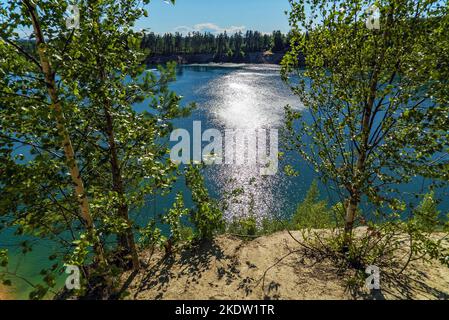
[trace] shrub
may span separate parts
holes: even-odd
[[[425,195],[422,201],[419,205],[414,211],[414,215],[413,220],[418,228],[426,232],[430,232],[435,231],[440,223],[439,218],[440,212],[437,208],[437,202],[435,199],[433,190]]]
[[[178,193],[175,201],[171,209],[168,210],[167,214],[163,216],[162,221],[170,226],[170,237],[172,244],[176,244],[182,241],[183,229],[181,218],[189,213],[189,209],[185,208],[182,194]]]
[[[291,221],[285,219],[269,218],[264,218],[262,221],[261,232],[264,234],[272,234],[274,233],[292,228],[292,224]]]
[[[192,194],[192,199],[195,205],[190,214],[190,219],[194,226],[197,238],[202,239],[206,238],[210,239],[219,231],[224,229],[223,214],[216,200],[212,199],[209,195],[207,188],[205,186],[204,179],[200,171],[200,166],[191,165],[185,171],[186,183]]]
[[[328,206],[327,202],[324,200],[320,200],[320,194],[318,188],[318,184],[316,180],[312,182],[312,183],[303,202],[299,204],[293,217],[292,220],[293,225],[298,229],[311,228],[317,229],[333,227],[336,225],[332,210]]]

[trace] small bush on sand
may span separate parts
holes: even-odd
[[[327,201],[323,200],[320,200],[320,194],[317,181],[315,180],[312,184],[303,202],[299,204],[294,215],[292,219],[292,223],[295,228],[300,229],[308,228],[319,229],[335,227],[336,224],[333,212],[329,207]]]

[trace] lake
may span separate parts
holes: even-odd
[[[171,84],[171,89],[183,97],[182,104],[196,102],[197,107],[190,116],[175,121],[175,127],[192,132],[194,120],[201,122],[201,131],[216,129],[223,133],[227,129],[264,130],[277,129],[282,126],[284,105],[290,104],[296,108],[301,108],[299,101],[290,93],[289,89],[281,80],[278,65],[229,65],[194,65],[178,66],[177,71],[177,80]],[[254,214],[261,218],[271,216],[289,216],[302,198],[310,185],[313,175],[312,171],[306,167],[301,169],[301,176],[293,179],[284,175],[281,171],[285,162],[291,162],[288,156],[278,164],[278,174],[267,176],[260,176],[260,165],[210,165],[205,168],[204,173],[207,186],[213,196],[219,199],[222,194],[242,187],[244,192],[233,201],[224,216],[229,220]],[[41,242],[35,246],[33,252],[23,256],[18,249],[14,249],[18,241],[17,237],[13,237],[11,232],[5,232],[0,237],[1,247],[9,248],[11,257],[10,266],[13,270],[17,266],[17,273],[33,281],[41,281],[40,270],[51,265],[47,257],[57,248],[51,243]],[[187,205],[192,204],[183,180],[180,180],[171,194],[163,198],[149,198],[145,207],[132,215],[139,224],[144,224],[151,217],[163,214],[170,206],[177,192],[184,192]],[[20,281],[15,283],[18,298],[26,298],[30,288],[25,282]],[[147,107],[146,102],[136,105],[136,111],[144,111]],[[150,72],[157,72],[154,68]]]
[[[193,136],[194,121],[200,122],[202,132],[213,128],[223,133],[227,130],[241,129],[252,133],[263,128],[267,131],[267,138],[270,129],[280,129],[283,124],[284,107],[288,104],[298,109],[302,106],[298,99],[292,95],[288,86],[284,84],[280,77],[280,67],[273,65],[234,65],[230,64],[217,66],[195,65],[179,66],[177,72],[177,79],[170,88],[183,97],[183,103],[197,102],[197,109],[188,117],[175,121],[175,127],[185,129]],[[261,165],[257,163],[240,165],[228,164],[206,166],[204,172],[207,185],[212,195],[218,198],[224,193],[242,187],[244,193],[232,202],[225,216],[229,221],[235,217],[247,216],[255,212],[259,218],[275,215],[280,216],[289,216],[310,185],[313,176],[312,171],[305,167],[301,169],[302,176],[294,179],[285,176],[282,172],[283,164],[291,162],[291,155],[287,154],[278,166],[278,172],[274,175],[264,176],[260,174]],[[159,213],[174,197],[163,199],[149,200],[147,207],[140,212],[139,216]],[[140,111],[145,110],[145,102],[135,107]],[[178,190],[185,191],[181,182],[177,186]],[[242,145],[237,150],[245,150]],[[178,142],[172,142],[172,146]],[[203,147],[208,144],[204,142]]]
[[[197,109],[188,117],[175,121],[175,128],[184,129],[193,134],[194,121],[201,122],[201,132],[211,129],[216,129],[220,132],[237,129],[243,129],[251,131],[277,129],[282,128],[284,108],[287,103],[297,110],[302,108],[300,101],[292,95],[289,89],[281,80],[279,66],[271,65],[189,65],[177,67],[177,80],[171,84],[171,89],[183,97],[183,104],[197,102]],[[260,219],[264,217],[288,217],[293,213],[298,203],[302,201],[312,181],[316,176],[313,170],[293,154],[286,153],[279,163],[277,174],[264,176],[260,174],[261,165],[257,163],[238,165],[233,164],[211,165],[204,169],[206,184],[212,195],[218,199],[225,193],[242,187],[244,192],[231,203],[224,216],[228,221],[238,217],[243,217],[254,214]],[[41,242],[32,253],[24,257],[12,251],[11,267],[18,266],[19,273],[34,281],[40,280],[39,271],[50,264],[47,259],[51,252],[57,249],[51,243]],[[184,192],[187,205],[191,203],[184,182],[180,180],[171,194],[164,198],[149,198],[145,207],[133,213],[133,217],[139,224],[143,224],[151,217],[163,214],[170,205],[177,192]],[[5,232],[0,238],[1,246],[13,249],[18,240]],[[328,199],[331,204],[338,201],[329,186],[320,185],[322,197]],[[17,297],[25,299],[30,288],[25,282],[17,282]],[[283,172],[284,164],[292,164],[301,174],[297,177],[288,177]],[[136,110],[141,111],[146,110],[146,103],[136,104]],[[417,183],[404,187],[404,191],[416,189]],[[442,209],[448,209],[447,202]],[[420,189],[425,184],[419,183]]]

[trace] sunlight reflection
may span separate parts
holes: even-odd
[[[279,67],[273,66],[245,66],[217,79],[204,88],[212,97],[203,107],[212,115],[214,124],[221,129],[247,129],[254,130],[275,128],[279,129],[282,125],[284,106],[288,104],[294,106],[298,104],[297,100],[291,94],[286,86],[279,77]],[[254,216],[259,222],[265,217],[269,217],[282,210],[282,203],[278,194],[281,181],[280,173],[274,176],[264,177],[259,175],[260,164],[248,164],[240,166],[235,165],[217,166],[209,167],[208,172],[218,187],[228,193],[235,191],[239,196],[233,197],[225,216],[228,221],[236,218]],[[246,150],[241,143],[237,146],[237,150]]]

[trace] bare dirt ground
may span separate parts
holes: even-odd
[[[13,300],[14,298],[14,296],[12,290],[11,291],[10,287],[7,287],[0,284],[0,300]]]
[[[351,290],[347,276],[339,271],[328,259],[319,261],[305,255],[298,245],[287,232],[280,232],[275,234],[247,241],[228,235],[219,236],[215,240],[190,249],[182,250],[173,257],[164,258],[163,252],[144,252],[141,257],[148,263],[139,274],[124,274],[125,287],[130,294],[126,299],[216,299],[220,300],[235,299],[239,300],[252,299],[288,299],[295,300],[328,299],[336,300],[359,299],[449,299],[449,268],[437,263],[412,263],[402,275],[394,278],[381,276],[381,290],[371,292],[367,289]],[[294,236],[300,238],[299,232],[291,232]]]

